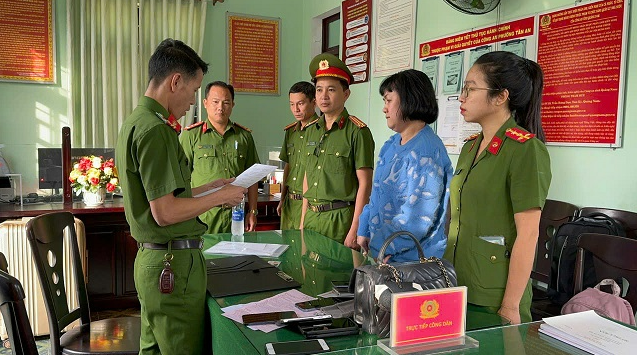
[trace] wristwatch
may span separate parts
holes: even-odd
[[[250,212],[248,213],[251,213],[255,215],[256,217],[258,214],[258,210],[256,209],[252,209],[248,211]]]

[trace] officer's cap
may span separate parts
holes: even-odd
[[[322,77],[333,77],[345,81],[348,85],[353,83],[354,79],[352,74],[348,67],[337,57],[329,53],[322,53],[313,58],[309,66],[309,71],[313,82],[316,82],[316,79]]]

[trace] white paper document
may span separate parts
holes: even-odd
[[[211,255],[212,254],[235,255],[254,255],[262,257],[279,257],[289,246],[285,244],[251,243],[249,242],[239,242],[221,241],[203,252]]]
[[[542,319],[546,323],[540,325],[539,332],[546,334],[573,346],[594,354],[614,355],[631,354],[635,354],[635,347],[637,343],[637,331],[628,327],[600,316],[592,310],[590,311],[582,312],[547,318]]]
[[[260,164],[255,164],[240,174],[231,184],[236,186],[240,186],[246,188],[250,187],[268,175],[276,170],[276,166]],[[211,189],[196,195],[193,197],[201,197],[209,194],[219,190],[222,187]]]
[[[316,299],[301,292],[293,289],[259,301],[241,305],[236,305],[227,307],[221,309],[224,316],[239,323],[243,323],[242,316],[246,314],[263,313],[273,312],[292,311],[296,312],[298,317],[305,317],[319,315],[324,313],[318,310],[306,311],[302,311],[294,305],[300,302],[304,302]],[[275,324],[262,324],[260,325],[247,326],[251,329],[263,331],[267,333],[282,327]]]

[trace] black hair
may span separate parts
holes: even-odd
[[[316,91],[314,85],[311,83],[303,81],[295,83],[291,88],[290,87],[289,94],[296,93],[301,93],[303,94],[311,101],[315,99]]]
[[[175,40],[171,38],[167,38],[160,43],[151,57],[148,65],[149,83],[153,81],[157,83],[161,82],[174,72],[178,72],[190,79],[195,77],[200,68],[205,75],[208,70],[208,66],[194,50],[180,40]]]
[[[222,81],[215,81],[208,84],[207,85],[205,89],[205,93],[204,97],[207,98],[210,90],[213,86],[221,87],[226,89],[230,92],[232,100],[234,101],[235,96],[234,87],[230,84],[228,84]]]
[[[380,95],[383,96],[388,92],[394,92],[400,97],[400,110],[403,121],[410,120],[417,120],[426,122],[428,124],[435,122],[438,116],[439,110],[433,86],[427,75],[420,71],[409,69],[394,74],[384,79],[379,88]]]
[[[505,89],[509,92],[508,107],[514,115],[516,123],[538,137],[544,143],[545,137],[542,127],[540,112],[543,86],[543,73],[541,67],[535,62],[521,57],[511,52],[496,51],[487,53],[477,59],[474,65],[478,65],[485,78],[486,83],[490,88],[499,89],[488,94],[493,98],[500,92]]]

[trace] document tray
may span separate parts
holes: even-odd
[[[207,289],[212,297],[222,297],[264,291],[300,287],[299,283],[276,267],[257,256],[249,255],[205,260],[206,261],[207,271]]]

